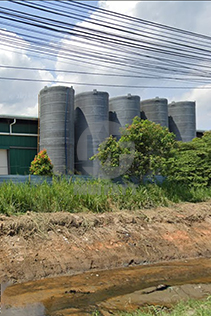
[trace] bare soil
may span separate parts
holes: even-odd
[[[28,213],[24,215],[7,217],[0,214],[0,282],[18,283],[26,281],[37,280],[42,278],[63,275],[71,275],[86,271],[117,268],[177,260],[183,260],[191,258],[206,258],[211,257],[211,201],[197,204],[188,203],[178,204],[168,208],[160,208],[137,211],[125,211],[100,214],[95,214],[45,213]]]

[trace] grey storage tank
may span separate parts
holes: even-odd
[[[98,160],[91,161],[88,159],[98,152],[98,147],[109,135],[108,107],[108,102],[109,96],[107,92],[103,92],[95,90],[91,92],[86,92],[75,95],[75,167],[76,171],[80,174],[98,176],[100,172]]]
[[[74,90],[75,89],[63,86],[49,87],[51,88],[46,87],[40,91],[38,98],[40,118],[40,150],[45,148],[54,166],[54,173],[65,174],[73,173],[74,169]]]
[[[121,127],[125,127],[126,124],[131,124],[133,120],[136,116],[140,117],[140,97],[136,95],[133,95],[129,94],[126,96],[121,96],[109,99],[109,129],[110,135],[116,136],[118,139],[120,135],[120,129]]]
[[[169,128],[170,132],[173,132],[176,136],[176,140],[186,142],[192,141],[191,140],[196,137],[196,107],[195,102],[191,101],[182,101],[180,102],[173,102],[168,105],[169,124]]]
[[[141,118],[144,119],[149,119],[147,120],[157,123],[155,124],[160,124],[161,126],[168,127],[168,103],[167,99],[163,98],[155,97],[157,98],[144,100],[140,102]]]

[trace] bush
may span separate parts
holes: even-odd
[[[53,174],[53,166],[45,148],[43,150],[39,152],[31,163],[30,170],[30,174],[35,175],[39,175],[52,176]]]
[[[166,164],[167,160],[171,157],[172,149],[175,143],[175,135],[169,132],[167,128],[153,122],[147,120],[143,120],[138,117],[135,117],[131,125],[127,125],[125,129],[122,129],[121,138],[118,140],[111,136],[99,146],[98,153],[90,159],[99,159],[103,171],[111,178],[115,178],[115,176],[125,175],[129,177],[135,176],[141,180],[145,174],[162,174],[163,169]]]
[[[211,185],[211,132],[206,132],[202,138],[195,138],[190,142],[186,143],[178,142],[177,147],[172,155],[172,158],[168,161],[166,171],[166,175],[169,181],[180,184],[185,185],[192,187],[207,187]]]

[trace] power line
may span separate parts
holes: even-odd
[[[15,50],[27,48],[27,52],[32,52],[38,55],[58,56],[64,60],[74,61],[88,65],[111,68],[115,67],[118,71],[132,71],[138,75],[134,76],[128,75],[124,77],[131,78],[147,78],[147,75],[138,77],[139,71],[148,73],[148,77],[159,78],[171,80],[180,80],[200,82],[205,82],[211,78],[210,56],[211,50],[207,49],[211,44],[210,37],[148,21],[127,16],[74,1],[69,2],[63,1],[58,3],[50,2],[51,7],[41,4],[38,6],[29,2],[11,1],[14,3],[35,10],[55,15],[61,19],[54,19],[16,10],[3,8],[0,11],[0,18],[4,20],[8,20],[12,23],[3,22],[14,27],[17,23],[16,29],[21,29],[25,31],[16,33],[27,39],[29,44],[25,43],[19,39],[15,38],[8,33],[0,35],[3,44],[14,48]],[[101,21],[95,17],[88,23],[98,25],[112,31],[99,30],[89,27],[84,27],[72,24],[62,20],[61,17],[68,17],[67,11],[63,10],[71,7],[71,11],[83,12],[89,9],[96,10],[96,16],[101,16]],[[48,39],[55,37],[60,40],[66,35],[73,36],[74,44],[74,49],[63,47],[59,54],[62,44],[57,42],[49,43]],[[149,37],[149,31],[139,32],[139,29],[133,26],[126,29],[124,25],[125,21],[132,21],[134,25],[143,27],[147,25],[154,29],[154,33],[150,31],[153,37]],[[176,35],[177,41],[173,42],[167,34]],[[86,15],[76,13],[75,18],[82,19]],[[44,35],[42,39],[37,36],[32,36],[30,32]],[[91,45],[90,49],[80,47],[84,44]],[[164,35],[156,34],[162,28]],[[113,18],[108,24],[108,16]],[[57,7],[57,10],[52,8],[52,4]],[[114,29],[122,34],[114,33]],[[184,34],[184,40],[180,35]],[[106,19],[102,19],[106,14]],[[195,42],[191,39],[195,38]],[[64,74],[68,72],[63,71]]]
[[[145,29],[144,34],[137,31],[137,28],[134,28],[130,26],[126,26],[122,24],[113,23],[111,20],[108,24],[102,22],[106,22],[101,18],[101,19],[97,19],[96,17],[92,17],[92,18],[91,22],[87,21],[88,23],[93,24],[114,30],[115,30],[134,35],[141,37],[145,37],[151,38],[145,34],[149,34],[153,35],[153,39],[159,39],[163,42],[163,38],[167,38],[171,40],[165,40],[165,42],[173,44],[175,44],[175,39],[179,40],[181,43],[181,37],[179,38],[175,38],[171,36],[167,36],[163,34],[161,35],[151,31]],[[70,17],[75,18],[76,16],[72,14],[72,15],[66,11],[59,9],[55,11],[42,4],[43,5],[39,4],[39,6],[32,5],[29,1],[25,1],[25,3],[21,3],[20,1],[12,1],[21,5],[30,7],[56,15],[62,16],[70,18]],[[70,5],[65,7],[67,8],[73,5],[75,10],[73,11],[77,11],[81,12],[75,8],[76,4],[77,6],[77,1],[72,1],[67,3]],[[77,19],[81,21],[85,21],[83,20],[86,19],[86,15],[77,14]],[[187,43],[194,43],[195,45],[195,42],[191,42],[186,39],[183,44],[177,43],[179,45],[188,47]],[[52,4],[58,7],[61,7],[61,1],[59,5],[53,2],[51,2],[51,8]],[[205,44],[201,43],[200,47],[196,48],[200,50],[201,50],[202,45],[203,46],[207,47],[207,42],[205,46]],[[144,21],[146,25],[147,24],[147,20],[141,20]],[[100,10],[104,13],[102,8],[98,10]],[[80,6],[82,4],[80,3],[79,3]],[[119,23],[119,20],[115,20],[118,21]],[[140,27],[140,22],[139,25]]]
[[[60,25],[61,23],[68,27],[73,26],[72,24],[64,22],[59,21]],[[28,6],[30,5],[26,3],[27,1],[24,3],[20,3],[16,1],[12,1],[21,5]],[[42,8],[41,4],[39,7],[29,4],[34,8],[38,8],[37,9],[42,11],[41,6]],[[195,49],[198,49],[205,52],[205,51],[209,53],[210,51],[202,49],[199,47],[195,47]],[[57,23],[59,22],[54,19],[47,19],[50,21],[57,22]],[[36,15],[32,15],[37,18],[35,19],[40,18],[40,17]],[[12,12],[17,12],[17,13],[21,11],[12,10],[14,11]],[[47,10],[45,11],[52,12],[53,12],[52,10]],[[89,30],[89,28],[85,28],[83,27],[83,29]],[[133,33],[135,34],[140,36],[141,35],[137,33]],[[74,26],[77,28],[82,28],[82,27]],[[101,30],[101,33],[107,34],[106,32],[102,32]],[[187,46],[188,48],[188,45],[183,44],[183,46]],[[55,13],[59,14],[56,12],[53,13],[57,14]],[[108,26],[106,27],[110,27],[110,28],[112,27]],[[92,30],[95,31],[96,33],[96,30]],[[175,44],[174,42],[171,43]],[[66,16],[68,16],[67,14]],[[184,43],[186,43],[185,41]],[[190,48],[192,48],[191,46]],[[46,18],[45,19],[46,21]],[[93,22],[92,23],[93,25]],[[207,43],[206,44],[207,46]]]
[[[87,36],[87,32],[91,31],[95,32],[91,34],[89,32],[89,36],[96,40],[97,34],[100,33],[103,40],[110,41],[115,38],[116,34],[109,33],[101,30],[100,32],[95,29],[91,29],[87,27],[83,27],[64,22],[58,21],[54,19],[44,18],[38,16],[33,14],[30,18],[28,16],[27,19],[33,22],[33,26],[45,28],[59,32],[62,32],[61,29],[66,33],[65,30],[69,30],[69,34],[80,36],[80,35]],[[130,46],[133,43],[134,46],[139,41],[135,38],[129,38],[125,36],[118,34],[118,38],[121,39],[121,43],[128,45],[128,40],[133,41],[133,42],[130,42]],[[173,48],[167,45],[163,45],[151,42],[150,44],[153,46],[166,48],[162,50],[161,49],[162,53],[167,53],[172,54],[171,49]],[[26,17],[19,15],[20,11],[10,9],[9,12],[16,12],[12,14],[8,13],[9,16],[13,16],[16,18],[27,20]],[[209,56],[211,51],[203,49],[199,47],[195,47],[195,50],[200,50],[202,56]],[[178,45],[183,45],[183,52],[191,52],[185,48],[194,48],[185,44],[177,44]],[[146,40],[141,40],[142,48],[146,48],[145,44],[149,44]],[[41,8],[33,5],[29,5],[32,7],[42,11]],[[29,24],[31,24],[27,22],[18,20],[18,22]],[[48,27],[42,20],[48,21]],[[60,28],[57,30],[51,28],[56,26]],[[73,26],[77,29],[73,31],[70,31]],[[22,5],[27,6],[27,3],[19,3]],[[189,55],[188,57],[197,58],[193,55]],[[171,41],[171,43],[175,45],[175,43]],[[159,52],[159,48],[155,50]],[[186,55],[182,55],[183,57],[187,57]],[[137,36],[141,34],[136,33]],[[38,24],[42,22],[42,25]],[[171,50],[165,50],[169,48]],[[48,11],[51,12],[53,11]]]
[[[55,47],[54,46],[54,48],[55,48]],[[74,52],[75,54],[75,51]],[[203,65],[202,66],[203,68]]]
[[[16,14],[15,16],[17,17]],[[14,11],[14,10],[13,9],[13,11]],[[19,17],[19,16],[18,15],[18,17]],[[19,20],[19,22],[20,22],[20,21]]]
[[[59,83],[73,85],[91,86],[96,87],[96,86],[101,87],[106,87],[125,88],[135,88],[135,89],[139,88],[144,89],[144,88],[151,89],[163,88],[168,89],[196,89],[203,90],[203,89],[207,90],[211,89],[211,86],[193,87],[195,86],[179,86],[181,87],[175,86],[154,86],[136,85],[110,84],[92,83],[80,82],[64,81],[45,79],[38,79],[26,78],[6,77],[1,77],[0,75],[0,80],[20,81],[34,82],[53,83]]]
[[[47,72],[45,71],[57,73],[74,74],[78,74],[96,76],[115,77],[127,78],[142,79],[147,79],[156,80],[160,79],[171,80],[173,79],[170,77],[159,76],[155,76],[133,75],[126,74],[108,73],[100,73],[81,71],[69,70],[65,70],[49,68],[28,67],[14,66],[4,65],[0,65],[0,69],[12,69],[21,70],[36,71],[40,71]],[[198,81],[198,78],[190,78],[190,80],[194,81],[194,79],[199,83],[206,83],[205,79],[210,79],[208,78],[204,78],[203,81],[204,82]],[[183,81],[188,79],[186,78],[178,77],[174,77],[174,80]]]
[[[169,26],[159,23],[157,23],[150,21],[134,17],[129,16],[124,14],[119,13],[108,10],[107,9],[99,8],[99,11],[104,13],[119,17],[124,18],[128,20],[138,22],[136,23],[141,23],[152,26],[158,28],[158,27],[172,32],[177,32],[188,35],[189,36],[197,37],[205,39],[211,40],[211,37],[202,34],[196,33],[189,31],[173,27]],[[86,4],[76,1],[72,0],[69,4],[73,3],[83,7],[89,8],[96,9],[96,7],[91,5]]]

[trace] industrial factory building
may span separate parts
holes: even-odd
[[[97,161],[91,161],[88,159],[97,152],[99,144],[105,140],[109,135],[113,135],[118,138],[120,134],[119,128],[131,123],[135,116],[141,116],[141,118],[150,120],[167,127],[172,132],[176,133],[176,139],[187,142],[192,140],[196,135],[196,125],[195,102],[187,101],[168,104],[167,99],[161,98],[140,101],[140,96],[130,94],[109,99],[109,93],[95,90],[75,95],[75,90],[71,87],[57,86],[55,87],[46,87],[40,91],[38,98],[39,108],[39,120],[35,118],[15,116],[0,116],[0,174],[27,174],[31,162],[38,151],[46,148],[54,166],[54,172],[61,174],[70,174],[75,172],[81,174],[98,175],[99,169]]]
[[[37,118],[17,116],[11,116],[1,115],[0,118],[0,175],[17,174],[26,174],[29,172],[29,168],[30,164],[37,152],[37,142],[38,120]]]

